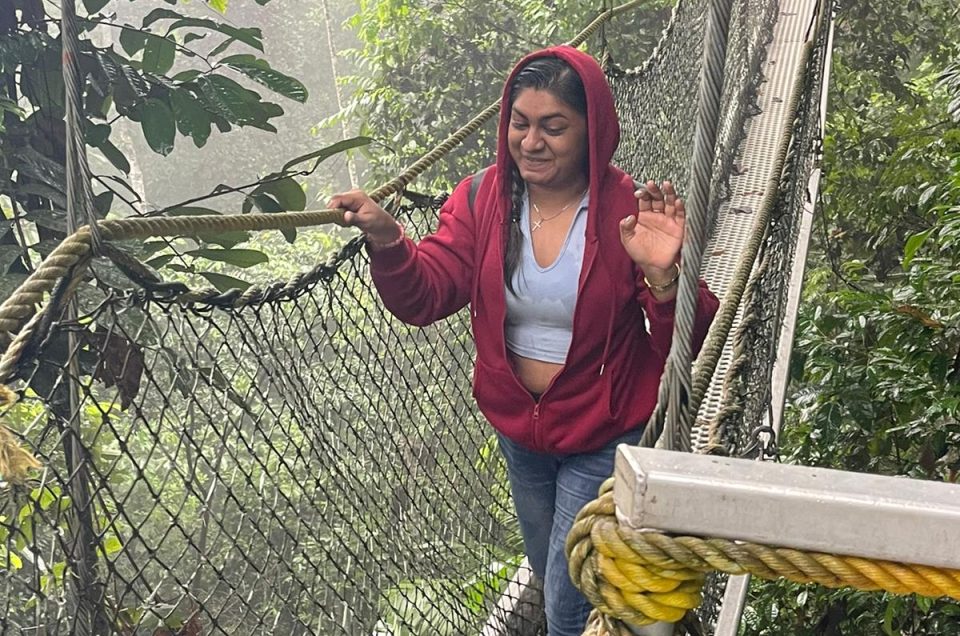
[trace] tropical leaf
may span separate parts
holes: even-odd
[[[113,166],[125,174],[129,174],[131,167],[129,162],[126,157],[118,147],[108,140],[105,140],[102,144],[95,146]]]
[[[222,75],[214,74],[198,78],[196,82],[207,106],[228,121],[241,126],[249,125],[273,132],[277,130],[266,120],[283,114],[283,109],[275,104],[261,101],[259,94],[245,88],[235,81]]]
[[[268,256],[259,250],[235,248],[231,249],[224,249],[202,248],[187,252],[188,255],[205,259],[227,263],[242,268],[246,268],[269,261]]]
[[[286,211],[300,211],[305,209],[306,203],[306,196],[304,190],[298,182],[291,178],[285,178],[279,180],[265,183],[257,189],[267,194],[271,195],[280,205]]]
[[[176,125],[174,115],[167,103],[155,98],[151,98],[145,101],[140,109],[140,121],[142,130],[147,141],[152,150],[165,156],[172,152],[175,143]]]
[[[133,56],[140,52],[146,45],[147,33],[129,26],[123,26],[119,36],[119,40],[121,47],[128,55]]]
[[[83,4],[88,14],[92,15],[97,13],[107,5],[111,0],[83,0]]]
[[[257,28],[240,28],[203,18],[186,17],[172,10],[163,8],[157,8],[150,12],[142,21],[143,27],[147,27],[160,20],[174,20],[167,28],[169,33],[182,28],[200,28],[215,31],[246,44],[259,51],[263,51],[261,30]]]
[[[307,100],[308,92],[306,88],[301,82],[290,76],[271,68],[267,61],[248,54],[240,54],[223,58],[220,62],[242,73],[253,80],[284,96],[302,103]]]
[[[297,157],[287,162],[282,168],[282,172],[286,172],[298,164],[313,160],[319,163],[332,156],[353,149],[368,145],[372,142],[372,138],[364,136],[360,136],[340,141],[321,149]]]
[[[146,34],[146,44],[143,50],[142,67],[144,71],[161,75],[166,74],[172,67],[174,63],[176,54],[176,45],[174,41],[168,37],[162,37],[151,34]]]
[[[204,146],[211,132],[212,115],[204,107],[203,102],[198,99],[189,91],[184,89],[170,91],[170,100],[178,129],[182,135],[190,135],[196,147],[200,148]]]
[[[224,292],[234,289],[245,290],[250,287],[251,283],[231,276],[212,272],[198,272],[199,275],[203,277],[219,291]]]

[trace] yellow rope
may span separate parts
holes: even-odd
[[[700,603],[700,590],[706,572],[718,571],[733,575],[749,574],[768,580],[785,578],[796,583],[816,583],[830,588],[851,587],[863,590],[882,590],[901,595],[917,593],[924,596],[960,599],[960,570],[771,547],[756,544],[686,536],[670,536],[654,531],[643,531],[621,526],[616,519],[612,477],[601,488],[599,497],[581,510],[568,537],[566,545],[571,578],[600,614],[593,616],[585,633],[597,636],[627,634],[624,624],[645,625],[657,621],[676,622]]]

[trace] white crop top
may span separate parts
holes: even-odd
[[[519,263],[513,276],[513,284],[516,294],[506,290],[506,312],[505,333],[507,349],[520,356],[551,363],[561,364],[565,362],[572,336],[573,318],[584,251],[587,209],[590,194],[584,194],[559,255],[555,261],[546,267],[541,267],[536,261],[533,251],[530,228],[530,212],[529,199],[525,195],[521,208],[520,226],[524,240]]]

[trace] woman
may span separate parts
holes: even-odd
[[[329,207],[345,208],[345,221],[366,233],[373,279],[387,308],[405,322],[425,326],[470,304],[475,345],[474,394],[480,409],[498,432],[528,558],[535,573],[543,578],[549,636],[581,635],[591,606],[568,579],[564,540],[580,507],[596,497],[600,484],[612,474],[616,444],[637,443],[656,402],[659,381],[671,342],[680,253],[685,227],[684,205],[671,184],[650,181],[636,194],[632,177],[610,163],[620,137],[612,94],[600,66],[588,55],[565,45],[528,54],[511,72],[504,89],[496,162],[471,193],[471,178],[463,179],[441,210],[438,230],[417,244],[404,236],[402,226],[360,190],[334,196]],[[698,350],[719,303],[701,281],[694,337]]]

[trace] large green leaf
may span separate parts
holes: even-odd
[[[178,129],[182,134],[191,136],[196,147],[200,148],[204,146],[211,132],[211,114],[203,107],[203,103],[195,97],[192,93],[185,89],[171,90],[170,98]]]
[[[105,218],[111,210],[115,196],[114,192],[110,190],[107,190],[93,197],[93,206],[96,216],[101,219]]]
[[[146,39],[146,44],[143,52],[142,65],[143,70],[152,73],[159,75],[164,75],[171,69],[175,60],[176,48],[175,42],[171,39],[167,37],[162,37],[151,34],[147,34]]]
[[[121,28],[119,39],[122,48],[128,55],[133,56],[140,52],[146,46],[147,34],[143,31],[130,27],[125,26]]]
[[[150,147],[157,153],[165,156],[172,152],[174,146],[176,131],[176,125],[173,113],[169,106],[164,102],[154,97],[145,101],[140,108],[141,126],[145,137]]]
[[[204,243],[219,245],[224,248],[231,248],[250,239],[250,233],[245,231],[228,231],[224,232],[199,233],[195,238]]]
[[[305,209],[306,203],[306,196],[305,192],[299,183],[292,178],[286,178],[264,184],[258,189],[272,196],[280,205],[286,211],[300,211]]]
[[[305,86],[296,79],[272,68],[267,61],[248,54],[239,54],[223,58],[222,63],[242,73],[253,80],[284,96],[302,103],[307,100],[308,92]]]
[[[258,188],[245,198],[241,208],[243,213],[249,213],[255,205],[260,212],[265,213],[275,213],[284,212],[285,210],[274,198],[264,193]]]
[[[902,262],[902,266],[904,270],[909,269],[910,264],[919,248],[924,244],[935,228],[931,228],[913,235],[908,238],[904,245],[904,252]]]
[[[262,33],[258,28],[240,28],[203,18],[186,17],[172,10],[163,8],[157,8],[150,12],[141,23],[146,27],[160,20],[175,20],[168,27],[168,33],[181,28],[199,28],[212,30],[242,42],[258,50],[263,52]]]
[[[269,261],[268,256],[262,252],[258,250],[238,248],[228,249],[201,248],[187,252],[188,255],[215,261],[224,262],[242,268],[246,268]]]
[[[196,80],[206,104],[215,112],[228,121],[242,126],[249,125],[273,132],[277,129],[267,123],[269,119],[283,114],[283,109],[275,104],[262,102],[259,94],[245,88],[235,81],[225,76],[214,74],[201,77]]]
[[[197,206],[178,206],[164,210],[164,216],[193,216],[216,215],[221,215],[221,212],[208,208]]]
[[[108,139],[112,129],[110,125],[106,124],[89,124],[85,128],[85,137],[86,143],[92,146],[97,147],[103,143]]]
[[[251,286],[251,283],[242,280],[231,276],[212,272],[198,272],[199,275],[203,277],[217,289],[222,292],[226,292],[233,289],[245,290]]]
[[[97,13],[107,5],[111,0],[83,0],[83,4],[88,14],[92,15]]]
[[[112,51],[96,51],[95,56],[100,70],[106,78],[113,90],[112,93],[115,107],[121,115],[133,117],[138,115],[137,107],[143,99],[147,97],[150,92],[151,86],[126,60]]]
[[[340,141],[321,149],[302,155],[291,160],[284,164],[282,171],[287,172],[293,167],[301,163],[315,159],[317,164],[332,156],[349,150],[367,145],[372,142],[372,138],[363,136],[359,136]]]
[[[120,149],[109,140],[105,140],[102,144],[96,146],[108,161],[116,168],[125,174],[129,174],[131,167],[129,162]]]

